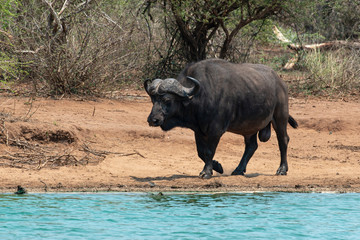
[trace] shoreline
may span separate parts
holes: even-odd
[[[300,188],[292,187],[268,187],[264,188],[240,187],[227,187],[211,188],[201,187],[179,188],[175,189],[171,187],[146,187],[148,188],[140,187],[113,187],[82,187],[74,188],[76,187],[52,188],[47,189],[36,187],[25,187],[27,194],[46,193],[161,193],[170,194],[192,193],[196,194],[209,193],[265,193],[269,192],[290,193],[337,193],[335,194],[344,193],[360,193],[360,188],[356,187],[357,188],[346,188],[342,187],[338,188],[330,187],[311,187],[313,188],[305,187]],[[0,188],[0,194],[15,194],[17,188]]]

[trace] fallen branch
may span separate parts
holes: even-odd
[[[132,150],[135,152],[129,153],[114,152],[106,151],[99,151],[92,149],[86,144],[85,143],[82,145],[82,149],[81,151],[89,152],[94,155],[99,156],[103,156],[111,154],[123,156],[139,155],[140,157],[145,158],[144,156],[137,151],[136,150]]]
[[[342,40],[324,42],[324,43],[313,44],[309,44],[301,45],[292,43],[291,41],[284,36],[276,26],[274,26],[273,29],[274,34],[275,34],[279,41],[283,43],[288,44],[287,47],[292,50],[297,51],[303,51],[301,50],[309,51],[318,49],[323,50],[333,50],[344,47],[352,49],[360,49],[360,42],[350,42]]]
[[[138,155],[143,158],[145,158],[142,154],[135,150],[129,153],[105,151],[101,151],[91,148],[88,144],[84,143],[75,149],[73,149],[74,145],[65,146],[67,148],[59,151],[59,147],[63,147],[63,145],[52,147],[34,142],[30,140],[28,141],[24,139],[21,135],[17,137],[15,133],[8,130],[5,122],[5,118],[0,118],[0,144],[6,144],[7,146],[16,148],[15,152],[11,152],[6,150],[0,156],[0,166],[28,169],[34,169],[39,170],[43,168],[55,168],[63,166],[69,166],[86,165],[90,163],[98,163],[106,158],[107,155],[112,154],[120,156],[125,156]],[[28,115],[32,112],[29,110]]]
[[[288,70],[292,69],[299,59],[299,52],[302,51],[327,50],[325,51],[331,50],[335,50],[340,48],[359,49],[360,49],[360,42],[350,42],[342,40],[334,41],[330,41],[322,43],[314,44],[309,44],[301,45],[292,43],[291,41],[284,36],[276,26],[273,26],[273,31],[278,40],[287,45],[288,48],[296,52],[295,56],[288,61],[284,66],[283,69]]]
[[[144,158],[146,157],[141,154],[136,150],[133,151],[141,157]]]
[[[283,69],[285,70],[289,70],[292,69],[299,60],[299,55],[297,52],[292,58],[288,60],[288,62],[284,65]]]

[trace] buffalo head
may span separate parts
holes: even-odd
[[[200,87],[199,81],[191,77],[186,78],[192,82],[193,87],[185,87],[178,81],[176,79],[170,78],[164,80],[160,79],[150,80],[146,80],[144,83],[144,87],[146,91],[151,98],[153,105],[151,112],[147,120],[150,126],[159,126],[165,131],[169,130],[175,126],[177,122],[177,118],[181,113],[181,108],[183,105],[183,103],[188,101],[199,91]]]

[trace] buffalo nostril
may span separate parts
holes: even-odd
[[[150,126],[158,126],[160,121],[159,119],[153,118],[148,118],[148,122]]]

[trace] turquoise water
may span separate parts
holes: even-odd
[[[73,193],[57,194],[32,194],[22,195],[4,194],[0,195],[0,239],[360,239],[360,194],[352,193],[345,194],[319,193],[260,193],[174,194],[168,193],[161,195],[146,193],[99,193],[93,194]]]

